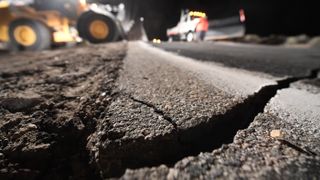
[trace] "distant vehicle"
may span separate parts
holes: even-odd
[[[234,38],[243,37],[246,31],[246,25],[245,27],[246,20],[245,9],[240,9],[238,14],[236,14],[226,17],[218,19],[213,19],[207,20],[206,14],[202,12],[192,11],[182,11],[180,20],[176,26],[170,29],[167,29],[167,36],[170,41],[186,41],[203,40],[201,39],[208,40],[217,40]],[[206,24],[204,27],[202,21],[205,17]],[[205,35],[201,32],[200,28],[205,31]]]
[[[206,13],[196,11],[192,11],[185,10],[181,11],[181,15],[180,20],[176,26],[172,28],[167,30],[167,35],[169,39],[169,41],[177,41],[184,40],[190,42],[196,39],[196,31],[197,27],[200,22],[201,18],[207,18]]]

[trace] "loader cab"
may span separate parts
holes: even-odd
[[[88,5],[87,6],[86,0],[40,0],[34,0],[34,2],[32,5],[33,8],[38,10],[41,11],[49,11],[47,10],[53,11],[53,10],[58,12],[62,14],[64,16],[70,19],[75,20],[76,20],[79,15],[81,15],[82,12],[86,10]]]

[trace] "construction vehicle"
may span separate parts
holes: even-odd
[[[172,28],[167,30],[167,35],[169,39],[169,41],[176,41],[185,40],[189,42],[194,40],[195,38],[195,34],[196,30],[201,18],[206,18],[206,13],[201,12],[197,11],[182,10],[181,13],[180,20],[176,26]]]
[[[237,11],[231,13],[230,16],[225,17],[220,19],[214,19],[208,20],[208,30],[206,33],[204,40],[217,40],[235,38],[242,37],[245,35],[246,27],[245,25],[246,21],[245,9],[240,9],[238,14],[234,13]],[[182,10],[180,20],[176,26],[172,28],[167,30],[167,34],[169,41],[182,41],[180,40],[190,41],[199,40],[199,38],[195,36],[196,32],[198,28],[202,18],[207,18],[206,14],[202,12],[194,11]]]
[[[89,4],[84,0],[9,0],[0,0],[0,41],[6,43],[8,48],[12,50],[41,50],[48,49],[54,45],[72,42],[78,42],[82,39],[86,40],[92,43],[97,43],[112,42],[124,37],[125,33],[121,23],[118,17],[123,16],[124,6],[123,4],[116,6],[93,4]]]

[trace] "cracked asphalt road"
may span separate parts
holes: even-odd
[[[13,55],[2,56],[12,61],[1,60],[0,129],[0,179],[18,179],[23,176],[32,179],[105,179],[110,177],[124,179],[293,179],[320,179],[319,141],[320,109],[318,68],[320,68],[319,52],[312,49],[298,49],[230,44],[200,43],[164,43],[156,46],[185,55],[180,56],[164,51],[142,42],[129,42],[54,51],[35,54]],[[272,129],[281,132],[279,137],[270,136]]]
[[[276,83],[263,77],[254,76],[246,71],[239,71],[235,69],[229,72],[227,68],[213,65],[209,68],[193,60],[176,56],[151,47],[143,43],[129,43],[128,50],[118,82],[118,98],[106,111],[111,112],[109,117],[102,122],[95,138],[94,152],[98,158],[94,159],[107,177],[114,172],[113,168],[117,166],[124,171],[128,167],[134,168],[159,164],[163,163],[170,164],[188,155],[195,155],[202,151],[206,151],[219,146],[235,132],[238,126],[246,123],[248,114],[239,112],[247,107],[237,107],[245,103],[246,99],[263,86]],[[120,136],[111,138],[107,135],[109,131],[117,132]],[[217,73],[197,74],[201,68],[205,73],[216,69]],[[105,130],[106,124],[114,121],[114,125],[109,130]],[[239,78],[247,78],[245,85],[238,83]],[[225,136],[221,136],[222,131],[226,131]],[[189,67],[198,67],[194,71]],[[210,141],[211,137],[217,140]]]
[[[247,129],[239,131],[231,144],[225,145],[218,149],[207,153],[201,153],[197,156],[187,157],[179,161],[173,166],[170,167],[163,165],[151,168],[144,168],[136,170],[128,170],[122,179],[146,179],[150,178],[157,179],[317,179],[320,177],[319,170],[320,166],[319,149],[319,94],[308,93],[305,89],[296,89],[295,84],[288,89],[282,90],[273,98],[262,113],[257,116]],[[269,133],[273,130],[281,130],[282,137],[277,138],[272,138]],[[307,105],[301,109],[301,104]],[[301,98],[302,94],[306,98]]]
[[[288,81],[286,86],[278,88],[277,94],[270,100],[262,112],[255,117],[249,127],[243,130],[238,131],[232,143],[223,146],[219,149],[208,152],[199,152],[199,155],[186,157],[172,166],[161,165],[157,167],[149,168],[143,168],[135,170],[128,170],[121,179],[146,179],[150,178],[157,179],[275,179],[316,179],[320,178],[320,174],[318,170],[320,167],[319,148],[319,131],[320,117],[319,80],[316,74],[312,75],[311,71],[319,68],[318,51],[307,49],[300,49],[296,50],[284,48],[264,47],[244,47],[237,45],[230,46],[222,44],[215,45],[208,43],[199,44],[173,43],[165,43],[157,46],[162,48],[185,56],[203,60],[209,65],[208,61],[218,63],[228,67],[237,68],[263,73],[263,76],[270,80],[278,80],[285,77],[298,77],[309,76],[306,80],[292,79]],[[270,134],[272,130],[280,130],[282,136],[278,138],[273,138]],[[248,82],[246,78],[241,81]],[[191,69],[197,69],[194,65]],[[258,82],[263,84],[263,80]],[[229,69],[228,72],[235,70]]]

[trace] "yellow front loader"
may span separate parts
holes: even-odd
[[[118,39],[122,28],[113,14],[104,10],[96,5],[92,9],[86,2],[86,0],[34,0],[34,2],[30,4],[13,4],[12,1],[0,0],[0,42],[6,43],[11,50],[41,50],[48,49],[54,45],[58,44],[62,44],[70,42],[76,42],[82,39],[87,40],[92,43],[98,43],[114,41]]]

